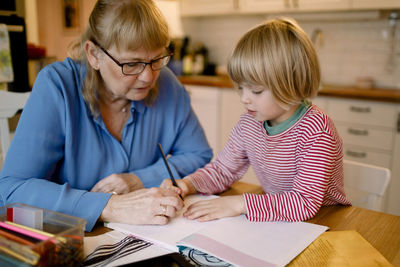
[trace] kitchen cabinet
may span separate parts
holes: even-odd
[[[189,86],[185,86],[189,93],[191,98],[191,105],[199,120],[207,137],[209,144],[213,150],[215,159],[216,153],[220,151],[219,135],[220,129],[220,120],[219,113],[220,115],[221,90],[215,87],[197,86]]]
[[[181,0],[181,12],[183,16],[197,16],[212,15],[235,14],[267,13],[288,12],[313,11],[326,11],[349,10],[351,7],[351,0],[267,0],[269,1],[261,0],[185,0]]]
[[[240,10],[244,12],[257,12],[255,13],[264,12],[286,12],[309,11],[324,11],[345,10],[349,10],[351,7],[351,0],[271,0],[267,1],[263,0],[241,0],[239,3]]]
[[[272,13],[310,12],[327,11],[343,11],[360,10],[373,9],[377,10],[382,9],[396,9],[400,8],[400,0],[382,0],[378,1],[374,0],[267,0],[269,1],[261,0],[181,0],[181,10],[182,16],[197,16],[216,15],[237,14]]]
[[[188,90],[191,97],[191,104],[199,120],[202,125],[210,145],[213,150],[215,159],[217,155],[223,148],[228,140],[231,131],[239,119],[240,115],[244,112],[244,108],[240,101],[240,98],[237,92],[231,88],[223,88],[208,86],[186,85],[186,89]],[[244,176],[241,181],[253,184],[259,185],[259,182],[251,166]]]
[[[344,158],[356,161],[379,166],[387,168],[391,170],[391,181],[389,185],[385,201],[385,211],[389,213],[400,215],[400,183],[400,168],[397,166],[400,161],[400,136],[399,132],[400,114],[400,108],[398,104],[363,100],[354,100],[331,97],[319,97],[312,102],[319,106],[327,112],[334,121],[335,125],[343,140],[344,146],[343,148]]]
[[[399,195],[400,189],[400,146],[400,107],[397,107],[397,113],[398,119],[397,130],[395,134],[395,139],[394,143],[395,143],[392,162],[393,166],[391,169],[392,173],[391,174],[391,180],[388,191],[389,196],[390,200],[388,203],[387,211],[396,215],[400,215],[400,193]]]
[[[398,0],[379,0],[381,1],[373,0],[352,0],[352,8],[355,9],[383,9],[400,8],[400,1]]]
[[[180,0],[181,8],[181,12],[182,16],[187,16],[208,15],[219,15],[233,13],[235,10],[236,12],[238,0]]]

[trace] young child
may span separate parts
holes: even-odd
[[[187,218],[202,221],[243,214],[251,221],[302,221],[312,218],[318,211],[322,205],[351,204],[345,197],[343,180],[342,141],[332,120],[320,109],[306,100],[317,94],[320,82],[320,71],[317,55],[309,38],[296,22],[285,18],[268,21],[248,31],[239,41],[228,62],[228,74],[241,91],[241,100],[247,111],[232,130],[228,142],[216,160],[181,180],[176,180],[179,188],[175,187],[176,191],[184,196],[198,192],[212,194],[222,192],[243,176],[251,163],[265,194],[245,194],[241,196],[226,196],[215,199],[198,202],[190,206],[184,214]],[[172,188],[171,182],[167,179],[162,183],[162,187]]]

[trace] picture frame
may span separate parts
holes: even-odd
[[[62,12],[62,26],[64,31],[69,32],[79,32],[80,28],[80,0],[61,0]]]

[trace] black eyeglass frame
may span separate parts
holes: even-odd
[[[166,55],[162,56],[152,60],[149,62],[145,62],[141,61],[131,62],[121,63],[110,54],[109,53],[108,51],[99,45],[95,43],[93,43],[97,46],[120,67],[121,67],[121,70],[124,75],[137,75],[143,72],[148,64],[153,72],[159,70],[167,65],[173,53],[170,53]],[[124,65],[128,65],[130,64],[142,64],[142,70],[136,73],[125,73],[124,70]],[[154,69],[153,67],[153,63],[157,61],[162,59],[167,58],[168,56],[168,58],[164,64],[159,68]]]

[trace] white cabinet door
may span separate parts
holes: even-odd
[[[241,11],[246,12],[252,12],[256,13],[263,12],[285,12],[308,11],[318,11],[322,10],[326,11],[333,10],[347,10],[351,8],[351,0],[271,0],[267,1],[263,0],[241,0],[239,6]]]
[[[387,193],[385,207],[385,212],[393,213],[400,216],[400,163],[400,128],[400,108],[398,104],[372,101],[334,98],[329,97],[328,104],[328,114],[332,117],[344,143],[343,153],[345,158],[356,161],[388,168],[392,171],[391,179]]]
[[[355,9],[385,9],[396,8],[400,8],[400,1],[398,0],[352,0],[352,8]]]
[[[237,90],[233,89],[227,89],[222,89],[221,110],[221,124],[220,139],[221,141],[219,151],[223,148],[227,142],[231,131],[238,121],[240,117],[245,111],[243,104],[240,101],[240,96]]]
[[[186,88],[189,92],[191,97],[191,103],[192,107],[198,118],[205,132],[209,144],[213,150],[214,156],[215,157],[218,151],[219,145],[219,134],[220,130],[219,126],[220,102],[220,98],[221,93],[220,89],[215,87],[197,86],[188,86],[187,84]]]
[[[397,123],[397,127],[395,135],[395,143],[393,157],[392,161],[393,165],[391,176],[391,180],[389,184],[388,192],[388,205],[387,212],[400,216],[400,107],[398,107],[397,112],[398,121]]]
[[[350,0],[292,0],[292,5],[295,10],[302,11],[311,11],[326,10],[324,11],[333,10],[331,11],[338,10],[348,10],[351,8],[351,4]]]
[[[239,3],[240,10],[246,13],[247,12],[277,12],[286,11],[284,10],[290,9],[290,0],[271,0],[267,1],[263,0],[241,0]]]
[[[181,0],[181,14],[184,16],[210,15],[217,15],[226,14],[234,12],[237,8],[237,0]]]
[[[245,111],[244,107],[240,100],[240,96],[237,90],[230,88],[223,88],[222,91],[221,107],[220,124],[220,151],[225,146],[229,138],[229,136],[233,128],[239,120],[240,117]],[[251,166],[249,169],[241,180],[241,181],[253,184],[260,185],[260,184]]]

